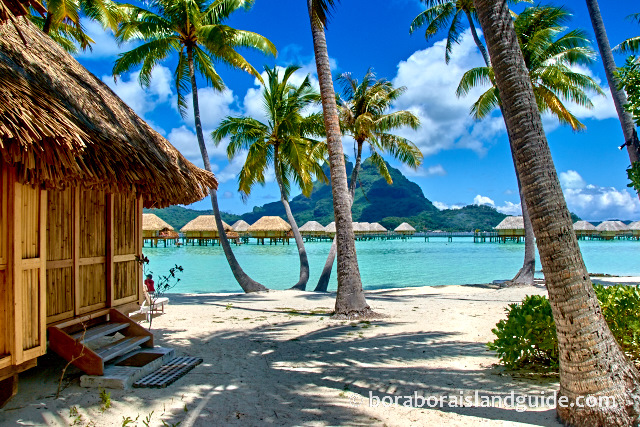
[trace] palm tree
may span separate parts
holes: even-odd
[[[425,35],[426,40],[430,39],[443,29],[448,28],[447,42],[445,52],[445,62],[449,62],[453,44],[459,42],[459,38],[463,28],[461,21],[462,13],[466,16],[473,39],[484,60],[485,66],[490,67],[490,59],[485,47],[478,35],[475,23],[477,17],[473,0],[421,0],[428,8],[415,18],[410,27],[410,33],[427,24]],[[513,278],[511,283],[533,284],[535,269],[535,247],[533,231],[527,208],[521,193],[519,177],[516,172],[525,232],[525,246],[523,266]],[[509,4],[524,2],[531,3],[531,0],[508,0]]]
[[[312,193],[314,177],[327,182],[322,166],[325,160],[326,146],[325,141],[316,141],[310,137],[325,133],[321,114],[317,113],[304,116],[304,110],[320,101],[320,96],[312,87],[307,76],[299,87],[289,83],[289,79],[300,67],[290,66],[284,70],[281,80],[277,69],[274,65],[273,69],[266,67],[267,81],[264,92],[264,107],[267,117],[266,123],[247,117],[227,117],[211,135],[217,146],[223,138],[230,136],[230,142],[227,148],[228,158],[232,159],[242,150],[248,150],[247,158],[238,178],[240,192],[245,196],[249,195],[254,184],[265,182],[265,171],[272,161],[285,211],[293,232],[300,258],[300,277],[298,282],[293,288],[305,291],[309,276],[309,264],[303,240],[290,208],[288,200],[292,180],[296,183],[307,197]]]
[[[248,0],[216,0],[209,4],[204,0],[149,0],[149,10],[135,6],[128,6],[129,17],[120,26],[116,35],[119,41],[138,39],[145,43],[120,55],[113,68],[114,77],[130,70],[142,63],[139,79],[142,85],[149,85],[153,68],[174,51],[178,53],[178,63],[174,74],[179,109],[184,118],[187,106],[184,92],[191,86],[196,133],[205,169],[211,172],[211,166],[204,140],[200,115],[196,78],[196,69],[206,82],[218,90],[224,90],[224,83],[214,67],[214,60],[247,72],[262,81],[259,74],[235,48],[249,47],[267,54],[276,54],[276,49],[268,39],[256,33],[235,29],[223,24],[231,14],[241,8],[249,9],[253,2]],[[224,232],[217,200],[216,188],[210,188],[212,206],[223,249],[235,278],[245,292],[264,291],[265,287],[252,279],[242,270],[234,255]]]
[[[331,181],[336,229],[337,252],[339,261],[337,271],[338,285],[335,309],[335,316],[360,317],[370,315],[371,311],[365,299],[356,255],[354,234],[352,229],[351,200],[347,184],[346,170],[341,138],[341,134],[334,90],[325,36],[325,29],[329,8],[334,5],[334,0],[307,0],[315,56],[323,109],[323,114],[327,137],[327,147],[329,154],[330,177]]]
[[[344,73],[338,77],[337,81],[343,85],[342,99],[339,98],[339,115],[342,131],[354,138],[356,156],[349,187],[352,204],[354,199],[359,173],[364,143],[368,143],[372,151],[371,160],[381,174],[390,185],[392,181],[381,153],[388,153],[398,160],[415,169],[422,163],[423,156],[419,149],[411,141],[388,132],[406,126],[416,129],[420,126],[419,119],[412,113],[405,110],[387,113],[392,104],[407,88],[394,88],[391,82],[385,79],[376,80],[375,74],[370,68],[360,83],[348,73]],[[335,256],[335,246],[333,243],[315,291],[326,292]]]
[[[638,53],[640,50],[640,36],[635,36],[627,39],[615,47],[614,47],[613,51],[623,53]],[[636,13],[629,16],[628,18],[637,22],[640,24],[640,13]]]
[[[624,106],[627,102],[626,96],[623,90],[618,89],[618,82],[615,76],[616,66],[613,56],[600,10],[597,0],[586,0],[587,6],[594,31],[599,50],[603,63],[607,80],[612,96],[618,117],[621,124],[626,147],[632,165],[636,162],[640,160],[640,145],[631,114],[624,109]]]
[[[119,22],[123,19],[124,8],[109,0],[50,0],[43,3],[44,12],[41,17],[34,14],[29,15],[30,20],[59,44],[68,52],[77,53],[78,49],[76,43],[82,50],[91,49],[91,44],[95,42],[86,34],[80,17],[83,15],[102,24],[103,28],[116,30]]]
[[[639,373],[625,357],[605,322],[581,254],[544,132],[528,70],[522,55],[506,1],[486,0],[475,0],[475,5],[487,43],[510,137],[511,145],[534,229],[558,336],[560,368],[560,390],[557,402],[561,399],[567,403],[557,405],[558,416],[565,424],[577,426],[631,425],[637,422],[637,390],[640,385]],[[581,404],[587,396],[596,398],[607,395],[615,398],[615,406]]]

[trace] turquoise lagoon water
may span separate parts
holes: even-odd
[[[477,284],[512,278],[522,264],[524,248],[524,243],[473,243],[473,238],[454,238],[453,242],[448,242],[446,238],[432,238],[426,243],[422,237],[407,240],[371,241],[360,241],[356,243],[359,265],[364,289],[371,289],[424,286]],[[176,264],[184,267],[180,283],[171,292],[191,292],[196,293],[219,292],[241,292],[228,266],[220,246],[183,246],[179,247],[144,248],[143,252],[150,260],[149,268],[157,279],[158,274],[166,274],[169,268]],[[256,245],[252,239],[251,243],[233,247],[234,252],[243,269],[253,278],[271,289],[287,289],[297,282],[299,274],[299,259],[293,239],[290,245]],[[640,241],[618,240],[614,241],[581,241],[580,246],[589,272],[640,276]],[[311,272],[308,288],[312,291],[318,279],[330,246],[330,242],[309,242],[304,245],[307,249]],[[336,290],[337,283],[334,264],[329,290]],[[536,268],[540,269],[539,259]]]

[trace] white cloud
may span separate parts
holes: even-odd
[[[448,204],[436,201],[434,201],[432,202],[435,207],[440,210],[452,209],[453,210],[461,209],[464,206],[460,205],[448,205]]]
[[[522,215],[522,211],[521,204],[519,203],[515,204],[511,202],[507,201],[505,201],[505,205],[503,206],[497,206],[496,209],[497,211],[507,215],[514,215],[512,216]]]
[[[495,206],[495,202],[490,198],[485,196],[477,195],[476,195],[473,200],[473,204],[476,205],[486,205]]]
[[[620,190],[613,187],[602,187],[587,183],[576,171],[570,170],[559,174],[560,181],[569,210],[575,213],[582,218],[589,220],[630,219],[638,219],[640,216],[640,202],[636,195],[625,189]]]
[[[175,147],[189,160],[200,167],[203,167],[203,164],[199,146],[195,132],[184,125],[180,127],[172,129],[166,138],[171,142],[171,144]],[[222,158],[226,158],[226,149],[227,141],[222,141],[218,147],[215,147],[208,135],[205,131],[205,144],[207,148],[207,152],[210,158],[215,157]]]
[[[156,66],[152,72],[151,83],[147,88],[141,86],[138,79],[139,71],[127,75],[115,81],[112,76],[106,75],[102,77],[103,82],[109,86],[120,98],[140,116],[143,117],[146,113],[154,110],[157,106],[171,101],[172,90],[171,85],[172,78],[170,70],[163,66]]]
[[[100,60],[114,58],[119,54],[128,51],[135,47],[139,43],[128,42],[119,46],[116,41],[112,31],[109,29],[105,30],[98,22],[86,19],[82,23],[86,34],[95,42],[92,46],[92,50],[81,51],[74,55],[74,58],[86,60]]]
[[[427,168],[421,166],[416,169],[413,169],[403,164],[400,168],[402,172],[405,176],[421,177],[440,176],[444,176],[448,174],[441,164],[434,165]]]
[[[406,86],[407,90],[397,101],[395,108],[410,110],[420,118],[422,126],[416,131],[404,129],[398,133],[416,143],[425,156],[436,154],[440,151],[457,148],[471,149],[480,155],[484,155],[495,136],[504,132],[503,118],[494,116],[477,122],[468,114],[472,104],[486,88],[475,88],[465,97],[457,98],[455,92],[463,74],[471,68],[485,65],[469,32],[465,31],[459,44],[453,51],[449,65],[444,62],[445,40],[436,42],[432,47],[416,52],[405,61],[399,62],[397,75],[393,81],[395,87]]]
[[[221,120],[228,116],[236,116],[240,114],[231,107],[237,101],[232,90],[227,89],[221,92],[208,87],[198,89],[198,97],[201,121],[203,129],[207,129],[204,135],[207,135],[220,124]],[[185,101],[187,105],[187,113],[184,120],[188,126],[194,127],[193,98],[192,92],[185,96]],[[173,105],[177,107],[177,102],[173,102]]]
[[[233,193],[229,191],[225,191],[223,194],[223,198],[226,199],[232,199],[234,198],[234,194]]]

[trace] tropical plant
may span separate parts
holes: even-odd
[[[426,24],[425,38],[428,40],[437,34],[441,29],[448,27],[447,41],[445,51],[445,62],[449,62],[452,49],[454,43],[459,43],[460,35],[463,29],[461,18],[462,14],[466,16],[473,39],[484,60],[485,66],[490,67],[490,59],[485,47],[479,37],[476,27],[477,16],[475,11],[475,7],[472,0],[421,0],[428,8],[415,18],[410,27],[410,34]],[[519,177],[516,172],[525,232],[525,247],[523,265],[511,281],[512,283],[529,284],[534,284],[535,262],[535,250],[534,235],[526,204],[522,195]],[[508,4],[524,2],[530,3],[530,0],[509,0]],[[516,16],[512,11],[512,16]]]
[[[252,48],[267,54],[276,54],[276,49],[268,39],[256,33],[236,29],[224,24],[231,14],[242,8],[249,9],[254,2],[249,0],[216,0],[209,4],[204,0],[151,0],[146,4],[149,9],[129,5],[127,18],[119,27],[116,36],[119,41],[140,40],[145,43],[120,55],[113,66],[114,77],[126,72],[141,64],[139,79],[143,86],[149,86],[153,68],[173,52],[178,54],[178,62],[174,74],[178,106],[182,116],[186,116],[187,106],[185,92],[191,87],[196,134],[205,169],[211,172],[211,166],[204,139],[201,121],[196,80],[196,69],[201,77],[216,90],[223,90],[225,86],[214,65],[214,60],[247,72],[262,81],[261,76],[247,60],[237,52],[237,48]],[[250,278],[241,268],[234,255],[225,234],[220,232],[220,242],[235,278],[245,292],[250,292],[266,290],[264,286]],[[217,188],[210,188],[212,206],[218,230],[224,230],[217,199]]]
[[[628,57],[624,67],[619,68],[616,72],[615,75],[619,82],[618,89],[626,92],[628,102],[624,108],[631,114],[636,125],[640,127],[640,60],[633,56]],[[627,170],[627,174],[630,181],[627,187],[633,187],[639,195],[640,193],[640,162],[634,162]]]
[[[303,240],[288,202],[292,181],[299,187],[304,195],[309,196],[313,188],[313,181],[317,178],[324,182],[328,181],[322,168],[326,156],[326,145],[324,141],[318,141],[312,138],[325,133],[321,113],[304,115],[305,110],[320,102],[320,96],[311,86],[308,74],[300,86],[296,86],[289,81],[298,66],[289,66],[283,71],[280,79],[278,67],[271,68],[265,67],[267,78],[263,94],[266,123],[250,117],[226,117],[211,135],[213,140],[217,146],[226,136],[231,138],[226,150],[230,160],[243,151],[247,150],[247,157],[238,177],[239,191],[245,196],[249,195],[253,186],[258,183],[264,184],[266,168],[272,163],[287,217],[292,229],[300,257],[300,278],[294,289],[305,290],[309,277],[309,264]]]
[[[45,33],[64,48],[67,52],[77,53],[79,45],[81,50],[91,49],[91,44],[95,42],[86,34],[82,21],[82,15],[100,23],[104,29],[110,28],[115,31],[119,23],[124,18],[124,9],[118,4],[109,0],[51,0],[43,2],[44,12],[41,16],[31,13],[29,19]]]
[[[597,0],[586,0],[586,4],[588,9],[594,32],[604,67],[607,80],[612,96],[618,117],[620,121],[624,138],[624,143],[621,147],[622,149],[626,145],[631,165],[640,160],[640,145],[631,114],[623,109],[627,101],[624,91],[618,88],[618,83],[615,76],[616,66],[600,10],[599,5]]]
[[[330,177],[331,181],[336,229],[337,254],[339,260],[337,269],[338,285],[335,309],[336,316],[359,317],[370,315],[371,311],[365,299],[356,255],[354,234],[352,229],[351,200],[348,188],[344,155],[341,139],[340,127],[325,35],[325,29],[330,8],[334,6],[335,0],[307,0],[307,4],[314,46],[314,51],[322,101],[324,122],[327,136],[327,147],[329,154]]]
[[[567,403],[556,407],[558,415],[564,423],[577,426],[610,425],[631,425],[637,422],[637,390],[640,385],[640,375],[621,350],[605,321],[584,263],[544,132],[528,70],[522,55],[506,1],[475,0],[475,5],[488,48],[512,146],[513,153],[532,221],[558,337],[560,388],[558,397]],[[615,407],[578,405],[588,396],[598,397],[607,396],[615,399]]]
[[[640,52],[640,36],[635,36],[627,39],[615,47],[614,46],[613,51],[623,53],[636,53]],[[628,18],[640,24],[640,13],[636,13],[629,16]]]
[[[342,85],[342,96],[338,98],[339,115],[342,132],[354,138],[355,163],[352,172],[349,190],[352,200],[354,197],[362,159],[363,145],[368,142],[371,152],[370,160],[390,185],[392,180],[382,154],[387,153],[415,170],[422,162],[423,156],[417,146],[407,139],[389,132],[407,126],[415,130],[419,128],[419,119],[412,113],[406,110],[388,112],[394,102],[407,89],[404,87],[394,88],[392,83],[385,79],[376,79],[375,73],[369,68],[361,83],[346,72],[338,77],[337,82]],[[336,248],[333,244],[315,290],[326,292],[335,256]]]

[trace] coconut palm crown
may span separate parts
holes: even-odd
[[[564,25],[572,15],[563,8],[550,7],[531,7],[522,12],[515,20],[514,24],[525,62],[528,69],[539,109],[541,113],[548,112],[555,116],[561,123],[570,125],[575,131],[586,128],[566,107],[562,102],[567,100],[588,108],[594,108],[586,90],[605,95],[599,85],[590,77],[572,69],[571,66],[591,64],[596,55],[585,32],[577,29],[561,34],[567,29]],[[471,107],[471,113],[477,119],[483,118],[500,105],[500,97],[494,83],[494,75],[492,67],[478,67],[467,71],[463,76],[455,93],[459,96],[464,96],[474,87],[484,84],[492,85]]]
[[[377,79],[373,70],[369,68],[361,82],[353,78],[350,73],[342,73],[336,81],[342,86],[342,93],[338,100],[340,123],[343,132],[353,137],[355,141],[356,160],[352,176],[351,189],[353,193],[360,164],[363,146],[366,141],[369,145],[371,150],[371,160],[388,183],[393,183],[381,153],[388,153],[401,162],[415,169],[422,163],[423,155],[417,146],[412,141],[389,132],[406,126],[416,130],[420,127],[420,120],[412,113],[406,110],[388,112],[395,100],[406,91],[406,87],[394,88],[391,82],[385,79]]]
[[[615,47],[614,47],[613,51],[623,53],[640,53],[640,36],[635,36],[627,39]],[[640,24],[640,13],[636,13],[629,16],[628,18]]]

